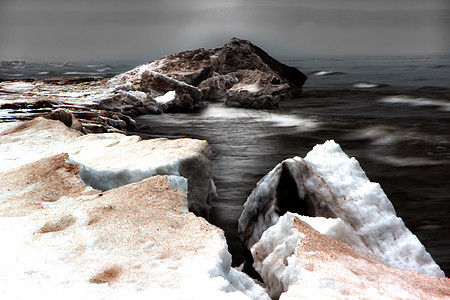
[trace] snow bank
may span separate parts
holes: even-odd
[[[394,208],[379,184],[370,182],[355,158],[349,158],[334,141],[328,141],[322,145],[317,145],[307,155],[304,160],[314,166],[316,171],[328,185],[333,187],[339,209],[338,216],[353,227],[358,233],[363,241],[375,254],[386,265],[405,270],[413,270],[426,275],[445,277],[444,273],[434,261],[415,235],[411,233],[402,220],[397,216]]]
[[[260,240],[252,247],[251,251],[255,261],[254,266],[261,275],[267,285],[270,296],[274,299],[309,299],[314,298],[341,299],[358,298],[381,299],[403,299],[444,298],[450,296],[450,279],[426,276],[413,272],[404,271],[386,266],[375,260],[365,257],[344,243],[321,234],[311,227],[311,224],[340,239],[348,240],[351,236],[352,243],[358,239],[353,233],[351,228],[344,225],[339,219],[305,218],[296,214],[286,213],[276,224],[265,231]],[[301,220],[309,221],[309,224]]]
[[[246,275],[231,268],[231,261],[223,231],[187,210],[187,180],[179,176],[156,176],[104,192],[83,185],[78,176],[79,166],[69,163],[67,154],[61,154],[42,159],[18,168],[0,173],[0,237],[3,246],[0,250],[0,299],[23,299],[34,298],[59,299],[63,298],[76,299],[122,299],[130,296],[134,299],[196,299],[269,299],[265,291]]]
[[[444,277],[444,273],[434,261],[414,234],[407,229],[401,218],[397,217],[394,208],[381,188],[377,183],[370,182],[355,158],[349,158],[334,141],[328,141],[322,145],[315,146],[304,159],[297,157],[283,161],[270,172],[259,182],[245,204],[243,212],[239,220],[239,235],[249,250],[260,238],[263,232],[278,221],[279,216],[288,211],[295,212],[304,215],[339,218],[354,230],[362,242],[380,261],[389,266],[405,270],[413,270],[426,275]]]
[[[39,118],[6,131],[0,135],[0,153],[6,153],[0,156],[0,171],[10,170],[21,165],[39,160],[39,159],[61,153],[68,153],[70,161],[80,165],[80,176],[84,183],[100,190],[107,190],[157,175],[179,175],[187,178],[189,185],[189,192],[188,197],[190,210],[199,215],[207,217],[209,213],[211,198],[214,192],[211,182],[211,170],[210,151],[207,142],[193,139],[182,139],[172,140],[164,139],[142,140],[137,136],[127,136],[117,133],[95,134],[84,135],[69,129],[60,122]]]

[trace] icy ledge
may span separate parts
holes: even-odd
[[[207,200],[199,197],[210,194],[209,149],[206,142],[186,139],[170,141],[163,139],[148,141],[116,134],[82,135],[67,128],[59,122],[36,118],[0,134],[0,239],[3,245],[0,250],[0,299],[44,298],[49,299],[122,299],[126,298],[139,299],[269,299],[266,291],[245,274],[231,267],[231,261],[223,231],[189,211],[193,207],[201,210],[207,207]],[[91,188],[97,184],[109,188],[105,191]],[[92,185],[86,187],[79,175],[84,172],[84,180]],[[199,200],[201,205],[187,202]],[[175,174],[154,175],[163,172]],[[203,172],[209,176],[198,177]],[[117,179],[110,184],[109,179]],[[140,169],[131,168],[137,165]]]
[[[60,122],[41,118],[36,118],[29,122],[23,123],[0,134],[0,153],[4,153],[0,158],[0,171],[10,170],[18,166],[60,153],[68,153],[70,162],[81,165],[80,176],[84,183],[94,188],[102,190],[108,190],[157,175],[179,175],[187,178],[189,185],[189,209],[197,215],[208,217],[211,199],[215,193],[215,188],[211,178],[210,148],[206,141],[190,139],[180,139],[172,140],[164,139],[142,140],[137,136],[127,136],[118,133],[90,134],[84,135],[68,128]]]
[[[255,261],[254,266],[268,286],[268,290],[272,299],[432,299],[441,299],[450,297],[450,279],[427,276],[411,271],[404,271],[386,266],[378,261],[367,257],[353,249],[361,247],[358,237],[354,235],[354,231],[339,219],[309,218],[288,212],[279,219],[277,223],[264,232],[260,240],[253,246],[251,251]],[[312,227],[322,230],[321,234]]]
[[[370,182],[356,159],[348,157],[334,141],[328,141],[322,145],[315,146],[304,159],[297,157],[283,161],[264,177],[260,180],[245,204],[243,212],[239,220],[239,234],[247,249],[251,249],[253,245],[259,241],[264,232],[271,226],[277,223],[279,217],[289,211],[303,215],[339,218],[353,230],[355,234],[372,255],[386,265],[404,270],[412,270],[425,275],[444,277],[444,273],[434,261],[415,235],[408,230],[401,219],[397,217],[394,208],[381,188],[379,184]]]

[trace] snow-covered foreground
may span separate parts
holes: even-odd
[[[170,141],[163,139],[146,141],[118,134],[82,135],[67,128],[60,122],[43,119],[35,119],[0,134],[0,237],[2,244],[0,251],[0,299],[15,299],[44,298],[49,299],[121,299],[128,297],[139,299],[269,299],[264,289],[243,273],[231,267],[231,261],[223,231],[188,211],[188,199],[192,202],[189,206],[202,212],[208,208],[208,198],[211,192],[209,149],[207,142],[187,139]],[[106,191],[91,188],[96,185],[102,185]]]
[[[138,137],[115,133],[99,134],[83,134],[67,127],[59,121],[37,118],[0,132],[0,237],[3,245],[0,250],[0,299],[27,299],[34,297],[81,299],[122,299],[129,296],[135,299],[268,299],[293,299],[317,297],[346,298],[450,298],[450,281],[435,263],[418,239],[404,225],[379,185],[370,182],[356,160],[348,157],[333,140],[317,146],[303,159],[298,157],[284,161],[261,180],[249,198],[239,221],[239,229],[244,242],[253,255],[255,268],[267,286],[267,290],[244,273],[231,267],[231,259],[223,232],[199,216],[207,216],[215,189],[211,177],[210,151],[207,142],[193,139],[164,139],[142,140]]]
[[[274,299],[400,299],[448,299],[450,295],[450,280],[446,278],[438,278],[424,275],[411,271],[405,271],[389,267],[359,251],[354,250],[361,247],[360,241],[351,229],[338,219],[310,218],[291,213],[287,213],[281,217],[277,223],[266,231],[252,249],[252,253],[255,260],[255,267],[267,284],[270,296]],[[325,235],[321,234],[320,230],[324,231]]]

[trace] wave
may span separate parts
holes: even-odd
[[[368,88],[372,88],[379,87],[380,85],[375,83],[363,82],[358,82],[353,84],[353,87],[363,89]]]
[[[370,126],[356,131],[348,134],[347,133],[346,137],[352,140],[370,140],[372,144],[381,146],[386,145],[394,144],[408,139],[408,134],[403,130],[399,128],[387,126],[379,125],[377,126]]]
[[[432,166],[436,166],[449,165],[450,161],[437,160],[433,160],[425,158],[417,157],[403,157],[384,155],[380,155],[375,159],[382,162],[392,166],[399,167],[413,167]]]
[[[441,110],[446,111],[450,111],[450,102],[442,100],[438,100],[426,98],[414,98],[406,96],[401,95],[399,96],[393,96],[385,97],[379,100],[379,102],[393,104],[405,104],[411,106],[430,106],[437,107]]]
[[[420,143],[424,143],[432,145],[450,145],[443,136],[435,135],[430,135],[411,130],[412,129],[392,126],[380,125],[374,125],[359,129],[345,135],[346,138],[350,140],[369,140],[372,145],[381,146],[395,145],[402,142]]]
[[[346,73],[333,71],[327,70],[317,70],[319,71],[315,71],[311,74],[314,76],[322,76],[337,75],[341,75]]]
[[[16,73],[14,74],[8,74],[8,76],[17,77],[24,76],[25,74],[20,73]]]
[[[92,64],[90,65],[86,65],[87,68],[93,68],[106,67],[106,65],[102,64]]]
[[[251,119],[252,121],[259,122],[271,123],[275,126],[282,127],[296,127],[301,130],[311,130],[316,128],[320,125],[319,122],[310,118],[302,117],[294,115],[287,115],[275,112],[262,110],[245,110],[238,108],[227,107],[222,104],[210,104],[201,114],[202,118],[209,118],[215,121],[218,119],[235,119],[241,121],[247,119]]]

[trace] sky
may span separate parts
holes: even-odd
[[[264,49],[270,54],[280,59],[297,58],[314,55],[337,56],[368,55],[419,55],[450,54],[450,1],[446,0],[231,0],[224,1],[212,0],[16,0],[0,0],[0,60],[62,61],[152,60],[166,55],[189,49],[220,47],[233,37],[247,39]]]

